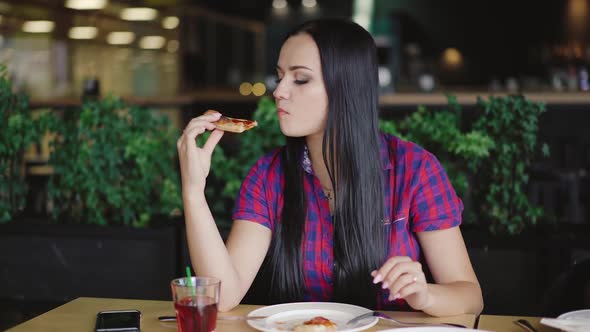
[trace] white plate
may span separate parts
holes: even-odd
[[[564,313],[557,317],[557,319],[563,319],[570,320],[568,319],[575,320],[590,320],[590,309],[583,309],[585,310],[580,310],[568,312]],[[565,331],[568,329],[560,329],[560,331]]]
[[[247,316],[270,316],[263,320],[252,320],[246,322],[252,327],[258,330],[266,332],[276,332],[293,331],[294,327],[317,316],[321,316],[335,322],[337,326],[337,331],[342,332],[349,332],[360,331],[374,326],[378,321],[377,317],[363,320],[352,326],[345,327],[346,322],[355,317],[372,311],[363,307],[348,304],[324,302],[302,302],[300,303],[291,303],[268,306],[250,312]]]
[[[590,320],[590,309],[583,309],[585,310],[580,310],[568,312],[561,315],[556,318],[560,319],[586,319]]]
[[[401,332],[399,331],[408,332],[487,332],[484,330],[468,329],[464,328],[454,327],[436,327],[432,326],[432,327],[403,327],[393,329],[381,330],[378,332]]]

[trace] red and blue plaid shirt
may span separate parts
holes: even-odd
[[[416,236],[417,232],[445,229],[460,225],[463,205],[452,187],[444,170],[438,161],[432,154],[413,143],[404,141],[394,136],[381,134],[380,148],[385,182],[384,189],[388,204],[385,205],[384,220],[389,238],[388,256],[407,256],[414,260],[420,260],[420,247]],[[333,227],[328,200],[323,191],[319,180],[314,173],[306,150],[301,165],[304,169],[304,187],[308,200],[308,208],[303,243],[305,284],[307,288],[306,301],[330,301],[332,297],[333,257]],[[242,184],[233,215],[233,220],[246,220],[258,223],[272,229],[275,223],[280,221],[283,203],[283,168],[281,164],[280,148],[261,158],[251,169]],[[383,290],[378,305],[380,309],[398,309],[406,306],[404,300],[388,301],[388,290]]]

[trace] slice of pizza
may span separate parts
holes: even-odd
[[[303,324],[296,326],[294,330],[296,332],[333,332],[337,330],[337,325],[332,321],[328,319],[321,316],[317,316],[307,321],[303,322]]]
[[[224,131],[236,133],[241,133],[257,126],[257,121],[252,120],[240,119],[228,117],[221,115],[218,121],[214,122],[216,128]],[[221,113],[214,110],[208,110],[204,113],[206,114]]]

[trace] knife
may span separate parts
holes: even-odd
[[[269,316],[218,316],[216,320],[236,321],[249,320],[253,320],[264,319],[268,317]],[[158,320],[164,322],[169,322],[176,321],[176,317],[174,316],[160,316],[159,315]]]

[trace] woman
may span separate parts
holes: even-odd
[[[281,130],[287,137],[287,145],[262,157],[253,167],[242,184],[234,213],[234,221],[226,246],[222,241],[204,196],[204,192],[212,151],[223,135],[213,124],[220,115],[202,115],[190,121],[178,143],[187,231],[191,259],[197,275],[215,276],[223,280],[219,310],[230,310],[239,303],[251,285],[266,256],[274,274],[269,290],[280,301],[331,301],[346,302],[379,309],[399,309],[407,306],[437,316],[481,312],[483,304],[480,286],[471,266],[459,228],[462,206],[438,161],[429,153],[415,145],[378,132],[378,89],[376,50],[371,34],[355,23],[337,19],[321,19],[303,24],[288,36],[281,49],[277,65],[278,85],[274,93]],[[207,130],[213,131],[202,149],[195,145],[195,138]],[[419,260],[424,257],[435,283],[428,283]]]

